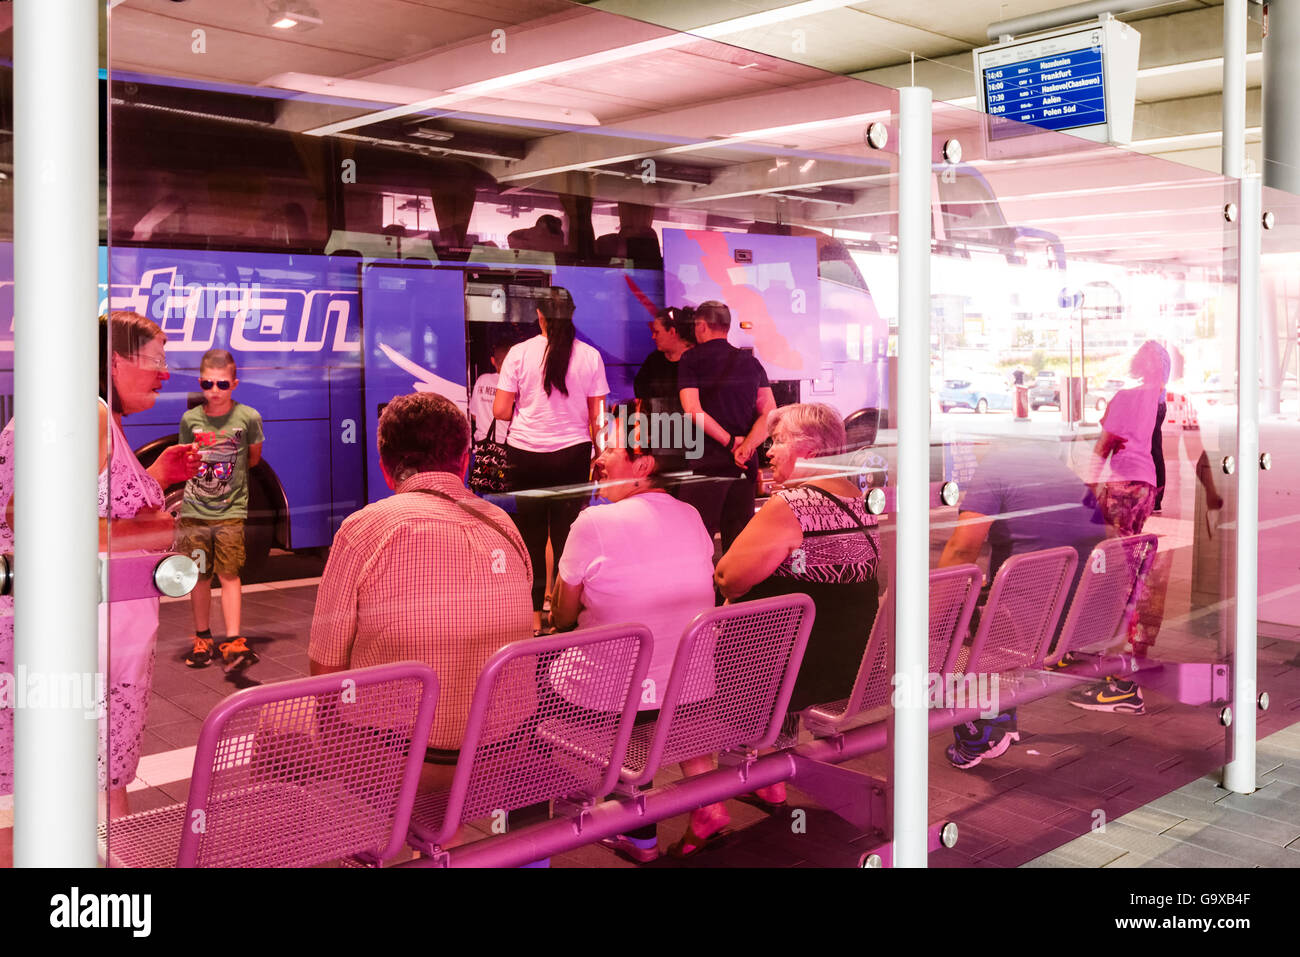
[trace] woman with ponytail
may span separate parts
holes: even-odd
[[[577,340],[573,320],[574,304],[567,290],[553,286],[537,308],[541,334],[513,347],[504,359],[493,408],[495,418],[511,422],[506,452],[513,492],[580,485],[589,479],[593,446],[602,421],[605,396],[609,392],[602,358],[593,347]],[[532,593],[535,627],[541,630],[543,604],[547,586],[546,547],[549,540],[557,560],[563,552],[568,533],[586,497],[583,492],[517,496],[514,519],[529,552],[533,572]]]

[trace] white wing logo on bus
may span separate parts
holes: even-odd
[[[420,366],[412,360],[401,355],[386,344],[380,343],[377,347],[396,365],[416,377],[412,387],[414,392],[432,392],[443,396],[456,404],[464,411],[468,409],[468,392],[465,385],[456,383]]]

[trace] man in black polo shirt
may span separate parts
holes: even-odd
[[[726,341],[732,318],[726,304],[708,300],[695,309],[696,347],[684,353],[678,364],[679,399],[686,414],[693,415],[705,434],[703,454],[698,460],[687,462],[697,477],[682,484],[679,496],[697,509],[710,533],[720,532],[724,553],[753,516],[755,499],[756,451],[767,436],[767,417],[776,404],[765,370],[752,355],[735,348]]]

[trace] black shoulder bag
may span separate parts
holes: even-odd
[[[492,425],[484,439],[474,444],[474,462],[467,485],[470,489],[478,494],[501,493],[509,491],[507,455],[506,446],[496,440],[495,435],[498,420],[494,419]]]

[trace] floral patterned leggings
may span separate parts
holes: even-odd
[[[1137,582],[1132,601],[1136,606],[1136,616],[1130,628],[1130,640],[1137,655],[1144,656],[1148,648],[1154,644],[1163,620],[1165,599],[1171,567],[1171,554],[1158,552],[1148,574]],[[1153,511],[1157,491],[1150,483],[1130,482],[1110,482],[1104,485],[1098,500],[1098,506],[1107,525],[1120,537],[1139,534]]]

